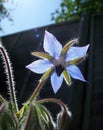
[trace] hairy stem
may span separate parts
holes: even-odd
[[[61,107],[65,112],[67,109],[67,108],[65,104],[60,100],[55,98],[45,98],[47,99],[43,99],[36,101],[36,104],[41,104],[50,102],[55,103],[61,106]]]
[[[26,123],[24,127],[24,130],[28,130],[28,128],[31,116],[32,116],[32,109],[33,109],[31,105],[30,107],[30,111],[29,109],[28,117]]]
[[[43,81],[40,81],[36,88],[31,96],[29,100],[29,102],[31,102],[38,96],[39,92],[43,85],[44,85],[45,81],[41,80]]]
[[[16,98],[15,90],[13,77],[12,70],[8,55],[4,47],[0,44],[0,52],[2,56],[3,61],[5,66],[3,67],[5,67],[5,71],[7,75],[7,80],[9,88],[8,88],[10,92],[9,92],[12,103],[14,108],[17,113],[18,109]]]

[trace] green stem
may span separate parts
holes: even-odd
[[[40,81],[36,88],[31,96],[29,100],[30,104],[38,95],[40,90],[44,84],[46,82],[43,80],[41,81]]]
[[[15,91],[13,77],[11,66],[8,55],[5,49],[1,44],[0,46],[0,50],[2,57],[3,60],[5,65],[5,71],[7,75],[7,78],[9,87],[10,95],[14,108],[17,113],[18,109],[18,105],[17,104]]]
[[[32,115],[32,109],[33,109],[31,105],[30,107],[29,114],[28,115],[26,123],[23,130],[28,130],[29,123]]]
[[[61,101],[61,100],[53,98],[45,98],[47,99],[43,99],[36,101],[36,104],[41,104],[50,102],[55,103],[61,106],[61,107],[65,112],[67,109],[66,105]]]
[[[29,102],[32,102],[38,95],[40,91],[40,90],[44,84],[45,82],[49,77],[52,73],[54,69],[53,67],[51,68],[46,72],[45,72],[41,78],[39,83],[33,93],[29,100]]]

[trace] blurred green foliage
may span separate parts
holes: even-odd
[[[0,23],[1,21],[1,20],[5,18],[5,17],[9,19],[9,20],[13,20],[10,18],[10,11],[6,8],[4,4],[9,1],[5,0],[0,0]],[[0,30],[2,30],[2,27],[0,25]]]
[[[9,11],[5,8],[4,3],[7,1],[3,0],[0,0],[0,22],[4,17],[8,17],[9,15]]]
[[[103,0],[62,0],[61,5],[60,3],[60,8],[56,10],[56,11],[51,14],[52,18],[53,21],[54,19],[56,23],[67,22],[65,21],[73,20],[79,18],[84,14],[88,13],[90,14],[94,14],[98,13],[103,12]]]

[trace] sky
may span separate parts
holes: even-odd
[[[0,24],[3,29],[3,31],[0,31],[0,36],[4,36],[10,34],[11,34],[22,31],[35,28],[38,27],[46,26],[47,25],[54,24],[54,21],[51,21],[51,13],[55,12],[56,9],[59,9],[60,4],[62,0],[15,0],[15,3],[14,0],[9,0],[7,1],[9,2],[5,3],[5,7],[10,10],[10,15],[13,20],[14,21],[10,21],[6,18],[2,20]]]

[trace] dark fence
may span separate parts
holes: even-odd
[[[89,42],[91,46],[90,47],[89,53],[87,74],[88,82],[86,89],[85,102],[83,114],[83,124],[82,129],[85,130],[98,130],[103,129],[102,126],[103,128],[103,14],[101,15],[95,15],[90,17],[89,15],[88,18],[84,19],[84,23],[82,25],[81,41],[87,41],[88,44]],[[84,29],[85,27],[85,31]]]
[[[103,55],[102,57],[103,51],[103,15],[99,15],[91,16],[87,15],[80,20],[72,21],[67,23],[61,24],[56,24],[39,28],[37,28],[18,33],[11,35],[3,37],[2,38],[3,44],[9,53],[10,59],[12,63],[16,85],[17,94],[18,102],[20,105],[27,100],[35,88],[41,76],[33,73],[24,67],[36,59],[36,58],[29,54],[33,51],[40,51],[42,50],[42,46],[44,34],[44,30],[47,30],[55,35],[57,38],[63,45],[71,39],[75,37],[79,37],[80,44],[83,45],[90,43],[90,47],[89,51],[88,58],[85,62],[80,65],[80,69],[81,69],[88,82],[86,83],[81,82],[76,80],[72,80],[72,85],[68,88],[64,81],[63,85],[56,95],[54,94],[50,84],[50,80],[48,80],[41,91],[40,96],[40,98],[53,97],[58,98],[65,102],[68,106],[72,112],[72,120],[70,126],[70,130],[97,130],[101,129],[102,130],[103,116],[103,90],[102,86],[103,80]],[[6,95],[7,89],[7,87],[5,83],[5,75],[3,72],[3,64],[1,64],[0,68],[0,93],[4,96],[8,98],[9,98],[7,94]],[[49,104],[47,107],[54,113],[58,112],[58,108],[53,106],[54,105]]]

